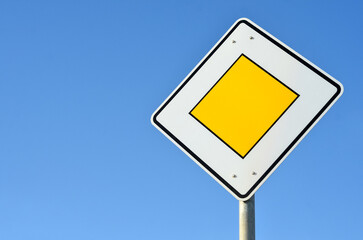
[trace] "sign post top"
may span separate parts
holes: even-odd
[[[244,18],[238,20],[155,112],[151,120],[154,125],[217,181],[239,200],[248,200],[310,130],[342,94],[343,88],[340,83],[248,19]]]

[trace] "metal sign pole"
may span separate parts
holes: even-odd
[[[254,194],[250,199],[244,202],[245,201],[239,201],[239,239],[242,240],[255,240],[255,199]]]

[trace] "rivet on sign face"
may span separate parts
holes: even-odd
[[[250,36],[250,40],[253,40],[255,38],[252,36]]]
[[[235,39],[234,41],[233,39],[232,43],[236,43]]]
[[[257,173],[253,171],[252,174],[253,175],[257,175]]]
[[[233,173],[232,178],[236,178],[237,176],[238,175],[234,174]]]

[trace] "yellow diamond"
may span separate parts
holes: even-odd
[[[244,158],[265,134],[293,103],[299,95],[272,76],[244,55],[242,55],[220,79],[192,110],[190,114],[239,155]]]

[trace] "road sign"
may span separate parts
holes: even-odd
[[[344,89],[340,83],[248,19],[239,19],[155,112],[151,120],[155,126],[217,181],[239,200],[248,200],[341,95]]]

